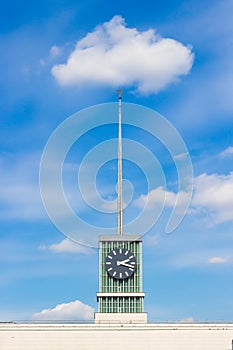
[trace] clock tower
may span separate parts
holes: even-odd
[[[136,235],[127,235],[123,234],[123,220],[122,197],[122,125],[121,121],[122,115],[121,105],[122,95],[122,91],[118,89],[118,113],[119,117],[118,126],[118,234],[114,235],[104,235],[99,237],[99,291],[97,294],[98,310],[95,314],[95,323],[147,323],[147,313],[144,312],[144,298],[145,294],[142,290],[142,240],[140,236]]]

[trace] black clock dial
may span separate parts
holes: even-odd
[[[116,279],[122,280],[131,277],[134,273],[136,269],[136,257],[131,251],[124,248],[115,248],[107,254],[105,261],[105,268],[108,274],[112,277]]]

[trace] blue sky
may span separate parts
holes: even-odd
[[[166,234],[166,226],[178,190],[176,169],[172,158],[164,145],[145,131],[125,126],[122,135],[141,144],[156,157],[166,180],[166,188],[159,182],[150,190],[152,208],[160,202],[160,195],[166,195],[165,207],[159,220],[144,237],[144,275],[145,307],[151,321],[182,320],[214,321],[219,320],[232,321],[233,295],[232,275],[233,179],[232,167],[233,153],[233,102],[232,98],[233,48],[232,1],[148,1],[145,7],[137,0],[133,5],[122,1],[107,4],[103,1],[88,0],[82,3],[68,1],[13,2],[2,5],[0,27],[0,62],[1,66],[0,85],[0,172],[1,176],[0,199],[0,265],[1,269],[0,292],[0,320],[14,320],[38,318],[62,319],[65,313],[72,319],[90,319],[96,304],[95,294],[98,289],[98,250],[70,242],[53,224],[45,212],[40,195],[39,180],[40,162],[45,145],[55,129],[71,115],[93,105],[114,102],[117,98],[115,91],[120,85],[124,90],[123,101],[140,105],[158,112],[174,126],[184,140],[192,161],[194,174],[194,188],[193,197],[187,214],[179,227],[170,235]],[[84,156],[100,143],[116,137],[117,131],[115,124],[102,126],[98,119],[99,127],[84,135],[70,150],[63,168],[64,189],[72,207],[89,224],[104,227],[115,224],[115,215],[90,212],[88,207],[81,205],[80,193],[77,188],[77,172]],[[134,186],[132,206],[125,210],[125,219],[129,220],[136,215],[148,194],[143,170],[129,161],[124,160],[124,175]],[[116,160],[111,160],[100,169],[96,180],[99,193],[107,202],[116,199]],[[87,198],[93,199],[86,182]],[[86,111],[79,119],[82,126]],[[69,57],[73,57],[74,65],[70,64]]]

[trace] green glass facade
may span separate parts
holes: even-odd
[[[98,312],[103,313],[139,313],[144,312],[143,307],[144,296],[140,295],[142,292],[142,243],[141,239],[133,240],[129,238],[128,239],[119,237],[118,239],[111,240],[111,238],[105,238],[102,236],[99,242],[99,250],[100,254],[99,259],[99,285],[98,308]],[[136,257],[136,270],[132,277],[122,280],[115,279],[109,276],[105,268],[105,259],[109,252],[115,248],[124,248],[131,251]],[[100,296],[102,292],[104,295]]]
[[[99,304],[99,312],[106,313],[139,313],[143,312],[143,301],[142,297],[113,297],[107,296],[109,297],[100,297]]]

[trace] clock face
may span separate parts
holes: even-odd
[[[105,268],[108,274],[112,277],[116,279],[122,280],[131,277],[134,273],[136,269],[136,257],[131,251],[124,248],[115,248],[111,251],[110,251],[106,257],[105,262]]]

